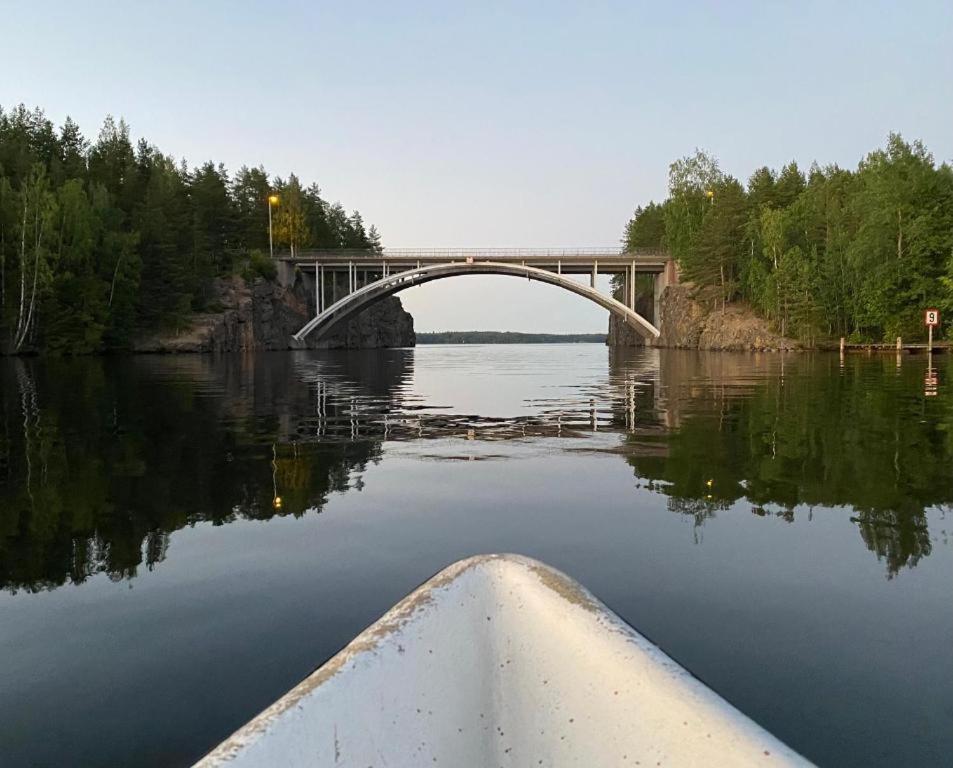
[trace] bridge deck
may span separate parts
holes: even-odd
[[[346,269],[352,265],[369,268],[386,263],[390,272],[436,264],[442,264],[469,260],[480,261],[509,262],[571,274],[590,274],[595,267],[601,274],[622,272],[634,266],[637,272],[657,273],[664,270],[670,258],[664,252],[645,250],[626,252],[613,248],[532,249],[527,248],[455,248],[451,249],[386,249],[382,252],[347,249],[301,251],[293,257],[289,254],[278,255],[276,259],[305,268],[320,264],[324,267]]]

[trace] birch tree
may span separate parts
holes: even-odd
[[[21,216],[19,238],[19,305],[13,339],[14,350],[19,352],[30,337],[34,327],[38,289],[42,287],[48,276],[47,253],[45,239],[49,234],[49,229],[55,215],[56,205],[45,170],[42,166],[36,164],[20,191],[20,201]]]

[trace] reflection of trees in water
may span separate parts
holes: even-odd
[[[624,432],[627,458],[649,487],[669,496],[669,509],[700,525],[740,499],[748,499],[754,513],[793,521],[798,507],[848,507],[867,547],[885,561],[890,575],[931,553],[925,508],[953,501],[953,419],[947,397],[920,397],[922,369],[912,365],[896,370],[892,360],[850,358],[842,371],[834,358],[726,355],[639,351],[612,354],[607,380],[565,390],[551,400],[534,401],[535,415],[508,420],[430,411],[410,387],[414,351],[392,350],[362,353],[206,357],[5,361],[0,367],[0,587],[44,589],[106,571],[113,578],[129,577],[164,560],[171,532],[198,522],[221,523],[321,511],[331,493],[360,488],[363,470],[380,459],[382,440],[455,436],[490,440],[529,437],[572,437],[597,431]]]
[[[239,519],[265,519],[278,515],[300,515],[322,509],[330,492],[347,490],[354,475],[380,456],[380,445],[375,441],[314,445],[281,442],[288,423],[308,406],[308,389],[293,379],[293,356],[277,355],[253,362],[236,357],[212,361],[208,358],[105,360],[97,359],[14,361],[0,367],[0,390],[19,394],[0,400],[0,585],[9,589],[44,589],[106,571],[113,578],[131,577],[144,565],[150,568],[165,557],[170,532],[202,520],[220,524]],[[274,504],[276,482],[283,499],[279,508]]]
[[[859,526],[862,538],[870,550],[886,561],[889,574],[896,574],[903,566],[914,567],[922,557],[931,554],[931,543],[926,520],[922,512],[905,514],[888,511],[862,511],[850,520]]]
[[[716,512],[728,509],[730,505],[722,501],[714,501],[710,499],[690,498],[670,496],[667,501],[667,510],[691,518],[693,522],[693,534],[695,538],[695,544],[700,542],[700,528],[708,520],[716,516]]]
[[[925,510],[952,500],[953,418],[947,399],[922,397],[922,369],[911,362],[898,370],[893,359],[849,358],[841,371],[834,356],[788,357],[775,356],[766,362],[749,356],[663,353],[661,365],[661,405],[677,422],[664,439],[665,450],[648,454],[636,448],[628,459],[640,476],[656,480],[662,492],[678,502],[671,507],[703,521],[708,504],[729,505],[743,498],[751,502],[753,513],[794,521],[795,507],[848,507],[867,547],[885,561],[890,576],[931,552]]]

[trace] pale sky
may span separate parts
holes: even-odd
[[[134,134],[195,165],[210,158],[229,167],[263,164],[271,173],[319,183],[326,198],[360,210],[390,247],[615,246],[634,206],[665,196],[667,164],[701,146],[718,157],[724,170],[744,180],[759,165],[834,163],[851,168],[892,131],[923,140],[939,161],[953,159],[953,1],[889,2],[519,2],[181,2],[0,2],[5,44],[0,50],[0,105],[42,106],[57,124],[69,113],[93,139],[106,113],[126,117]],[[463,277],[431,283],[401,295],[419,330],[466,329],[596,332],[606,329],[607,312],[569,292],[508,277]]]

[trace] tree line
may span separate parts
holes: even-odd
[[[70,117],[57,129],[42,111],[20,105],[6,112],[0,106],[0,351],[43,350],[74,353],[127,349],[137,334],[181,329],[193,312],[214,309],[213,279],[234,275],[273,277],[275,268],[269,257],[268,198],[278,196],[272,210],[275,247],[295,251],[306,246],[380,249],[380,237],[375,227],[366,228],[359,212],[347,213],[341,204],[324,201],[316,184],[304,186],[297,176],[272,177],[261,167],[242,166],[234,175],[211,160],[193,168],[165,154],[144,138],[133,144],[127,123],[107,117],[95,141],[88,141]]]
[[[440,332],[416,332],[416,340],[417,344],[515,344],[538,343],[593,343],[606,344],[606,334],[571,334],[531,333],[500,331],[442,331]]]
[[[923,310],[929,306],[953,312],[953,170],[948,163],[937,164],[921,142],[908,143],[899,135],[891,134],[884,148],[868,153],[855,170],[813,164],[806,174],[793,161],[778,171],[763,166],[752,174],[746,185],[722,171],[716,158],[700,150],[670,165],[668,198],[637,209],[624,230],[626,248],[664,247],[677,259],[682,274],[715,304],[743,300],[769,319],[781,333],[810,343],[820,338],[845,336],[853,340],[893,340],[896,336],[923,337]]]

